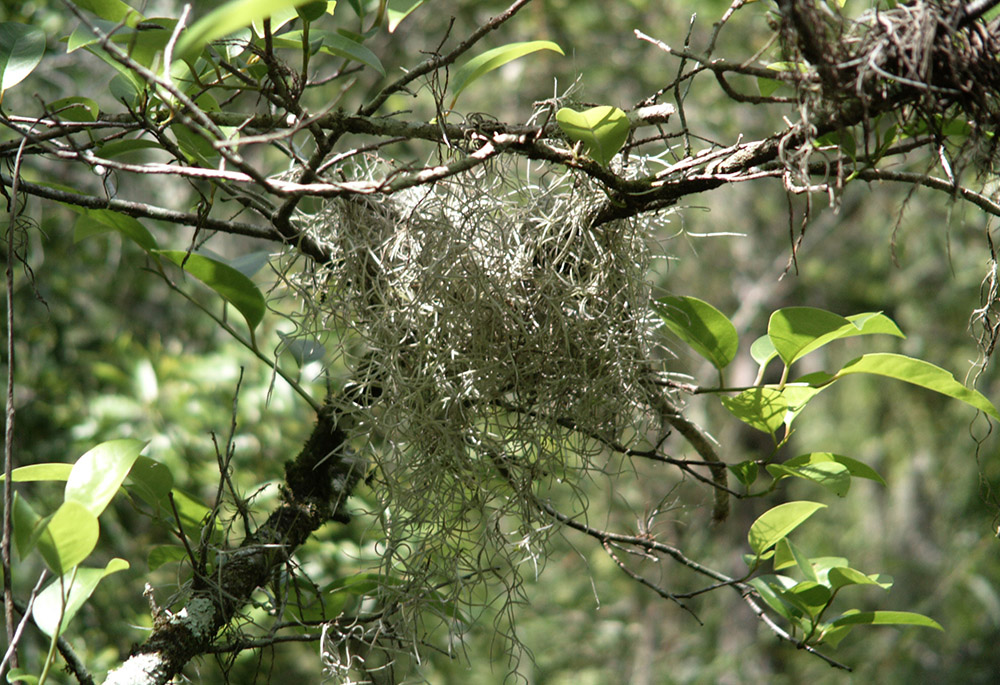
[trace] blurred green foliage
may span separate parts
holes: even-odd
[[[516,609],[518,635],[531,653],[510,658],[493,631],[509,630],[508,618],[487,606],[453,657],[430,651],[415,673],[435,683],[506,683],[509,670],[531,683],[813,683],[874,682],[993,683],[1000,672],[1000,570],[995,549],[1000,462],[989,426],[964,406],[916,389],[857,376],[815,399],[792,441],[803,454],[819,447],[864,461],[884,475],[889,487],[857,482],[845,500],[803,481],[786,483],[787,499],[805,497],[829,504],[830,516],[816,516],[803,526],[799,543],[815,556],[851,549],[854,566],[893,574],[892,603],[934,617],[946,632],[889,629],[853,633],[834,655],[857,670],[848,676],[775,640],[730,590],[711,592],[688,603],[690,612],[664,601],[623,575],[604,551],[567,532],[558,540]],[[265,509],[285,460],[294,456],[310,429],[313,413],[283,381],[156,277],[139,247],[110,234],[73,242],[71,213],[51,205],[32,204],[27,213],[37,222],[22,248],[28,267],[15,275],[18,464],[72,460],[98,442],[127,436],[151,441],[147,453],[170,467],[179,487],[211,502],[219,488],[215,446],[228,435],[238,389],[233,475],[238,489]],[[815,198],[801,244],[795,240],[805,207],[801,198],[789,198],[776,180],[712,191],[669,214],[656,239],[664,258],[651,277],[657,294],[694,294],[732,317],[745,347],[736,359],[749,359],[748,343],[765,330],[770,312],[783,306],[808,305],[842,313],[885,311],[909,335],[905,341],[885,340],[880,349],[914,355],[962,373],[978,353],[968,327],[989,257],[985,236],[993,227],[984,214],[929,191],[851,184],[835,213]],[[677,64],[631,34],[634,28],[678,46],[690,32],[692,43],[703,43],[728,2],[544,0],[533,4],[486,47],[542,37],[557,42],[570,57],[514,65],[464,91],[460,107],[517,121],[529,117],[533,101],[563,94],[579,76],[572,100],[629,107],[672,77]],[[761,501],[736,502],[730,522],[712,529],[708,520],[710,494],[666,464],[622,464],[613,484],[595,479],[585,493],[591,522],[633,531],[655,501],[664,512],[654,533],[716,567],[740,574],[747,526],[765,509]],[[114,556],[133,560],[132,568],[101,586],[79,616],[70,640],[95,673],[114,665],[151,619],[140,589],[148,581],[166,598],[183,576],[174,562],[151,572],[142,562],[150,548],[177,541],[122,498],[105,519],[101,563]],[[315,682],[321,669],[313,647],[284,646],[192,666],[191,677],[200,682]],[[387,67],[412,64],[419,51],[436,45],[451,15],[457,19],[451,33],[460,37],[507,2],[441,2],[444,11],[416,11],[379,55]],[[687,100],[687,117],[718,140],[771,133],[779,113],[735,105],[715,89],[695,87]],[[319,586],[350,573],[373,542],[363,521],[321,531],[297,556]],[[727,426],[715,435],[731,464],[751,457],[769,446],[707,398],[691,408],[709,426]],[[740,60],[759,49],[768,34],[763,2],[759,11],[742,11],[740,30],[726,33],[716,52]],[[30,21],[56,36],[68,20],[60,7],[42,1],[2,6],[0,19]],[[87,73],[90,57],[79,54],[34,77],[32,87],[49,97]],[[675,592],[695,590],[691,579],[662,562],[646,562],[641,571]],[[711,383],[710,369],[679,344],[668,366]],[[235,239],[216,237],[208,245],[232,258],[255,249]],[[189,237],[165,226],[149,226],[162,244],[183,250]],[[267,350],[279,345],[280,318],[266,316],[260,336]],[[991,367],[976,385],[989,398],[1000,398],[1000,377]],[[833,354],[840,363],[870,349],[847,340]],[[316,367],[305,366],[301,375],[317,397],[325,392]],[[34,502],[56,501],[58,493],[40,485],[27,489]],[[751,383],[755,369],[736,366],[728,382]],[[197,193],[183,189],[169,202],[191,206]],[[23,659],[37,658],[44,644],[29,639]],[[19,565],[19,582],[29,583],[38,569]],[[190,288],[209,307],[220,308],[209,292]],[[54,164],[50,181],[72,172]],[[398,98],[399,109],[423,106]]]

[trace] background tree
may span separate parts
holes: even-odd
[[[982,356],[973,368],[984,390],[995,333],[995,275],[990,231],[996,39],[979,3],[925,2],[900,7],[797,3],[719,6],[715,25],[688,21],[690,7],[622,3],[620,29],[602,4],[518,1],[509,6],[361,3],[230,2],[202,15],[101,1],[66,5],[80,26],[69,32],[62,7],[24,6],[1,27],[8,234],[8,359],[9,376],[4,555],[9,643],[21,645],[20,673],[45,679],[58,648],[80,682],[111,667],[141,621],[152,630],[108,682],[165,682],[187,667],[203,679],[317,671],[345,680],[450,679],[451,661],[550,682],[560,675],[652,682],[674,675],[685,682],[877,663],[870,652],[832,655],[856,624],[881,623],[938,627],[920,581],[988,608],[955,612],[949,636],[966,651],[940,651],[937,664],[909,658],[929,640],[909,630],[892,650],[894,670],[988,681],[992,656],[969,645],[998,624],[984,521],[995,512],[986,438],[995,407],[948,373],[970,355],[952,342],[971,309]],[[542,613],[554,596],[535,595],[553,574],[566,604],[584,611],[615,596],[627,599],[611,638],[580,628],[579,646],[561,658],[538,650],[519,603]],[[946,192],[949,240],[910,239],[900,203],[924,207],[921,185]],[[874,526],[900,517],[899,560],[867,557],[873,511],[844,513],[849,500],[886,503]],[[929,564],[903,603],[873,594],[893,581],[875,573],[914,563]],[[102,68],[110,79],[107,100],[76,94],[75,80]],[[642,635],[626,664],[609,664],[599,640],[631,644],[629,629]],[[698,616],[665,631],[658,597]],[[711,189],[714,212],[707,223],[680,203]],[[803,667],[773,646],[774,635],[818,656]],[[722,622],[729,587],[748,625]],[[88,622],[103,631],[74,646],[64,638]],[[303,664],[294,642],[319,643],[320,658]],[[21,629],[29,606],[49,644]],[[773,207],[762,189],[778,181],[785,202]],[[318,417],[310,438],[302,441],[304,406]],[[950,508],[966,537],[934,518]],[[942,460],[920,442],[965,452]],[[100,583],[110,573],[131,573],[135,583]],[[11,499],[11,481],[40,484]],[[942,574],[940,554],[966,563]],[[912,259],[921,278],[890,268]],[[930,514],[919,492],[945,500]],[[750,627],[757,618],[773,637],[763,641]],[[872,184],[901,181],[905,196]],[[959,483],[945,495],[925,483]],[[539,658],[520,660],[525,642]]]

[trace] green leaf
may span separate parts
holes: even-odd
[[[12,482],[62,481],[67,480],[73,467],[73,464],[55,463],[42,463],[15,468],[12,472]],[[0,483],[5,478],[4,474],[0,474]]]
[[[851,480],[849,471],[844,465],[831,461],[825,461],[812,464],[806,464],[796,467],[785,464],[771,464],[766,467],[768,471],[777,481],[785,477],[796,477],[813,481],[829,489],[841,498],[846,495],[850,487]]]
[[[784,576],[764,575],[748,580],[749,584],[756,589],[762,600],[773,610],[781,616],[790,621],[794,619],[796,615],[788,604],[782,600],[781,595],[787,588],[795,585],[793,580]]]
[[[114,558],[103,568],[80,568],[72,575],[72,583],[67,589],[64,600],[63,585],[71,582],[69,577],[55,580],[39,593],[34,605],[33,618],[40,629],[50,637],[63,633],[71,620],[91,595],[102,579],[116,572],[129,568],[129,563],[121,558]]]
[[[830,587],[835,590],[846,586],[855,585],[874,585],[887,589],[891,587],[893,583],[891,579],[886,580],[877,574],[867,575],[855,569],[848,567],[836,567],[829,570],[827,576]]]
[[[787,535],[821,508],[826,508],[824,504],[808,501],[795,501],[776,506],[762,515],[751,525],[748,536],[750,547],[756,554],[760,555]]]
[[[760,431],[773,435],[783,425],[788,407],[782,393],[776,389],[764,387],[758,387],[746,390],[732,398],[721,396],[720,400],[725,408],[746,424]]]
[[[39,677],[21,668],[11,668],[6,677],[6,682],[11,683],[21,683],[25,685],[35,685],[39,682]]]
[[[749,460],[727,466],[740,483],[746,486],[752,485],[757,479],[759,468],[756,462]]]
[[[107,209],[91,209],[63,203],[68,208],[80,215],[74,228],[74,241],[78,242],[88,237],[110,231],[115,231],[130,239],[148,252],[157,249],[156,241],[146,228],[135,218]]]
[[[876,471],[864,463],[848,457],[827,452],[816,452],[798,456],[787,460],[784,465],[790,467],[801,467],[807,465],[828,462],[835,462],[844,466],[851,476],[864,478],[875,481],[885,486],[886,482]]]
[[[65,487],[65,502],[78,502],[83,506],[95,517],[101,514],[115,495],[140,453],[148,443],[132,439],[122,439],[105,442],[96,446],[80,457],[74,465]]]
[[[791,384],[787,384],[781,391],[783,397],[788,407],[784,420],[785,425],[790,429],[794,420],[804,409],[807,404],[825,388],[821,387],[814,387],[797,383]]]
[[[738,335],[732,322],[711,304],[693,297],[664,297],[653,303],[653,308],[672,332],[683,340],[721,371],[733,360],[738,348]]]
[[[884,334],[905,337],[892,320],[878,312],[861,313],[846,318],[825,310],[809,307],[791,307],[776,310],[769,320],[768,335],[782,360],[789,365],[809,353],[837,339],[862,335]]]
[[[839,618],[830,623],[835,627],[866,624],[873,625],[907,625],[925,627],[943,630],[942,626],[931,618],[917,613],[901,611],[879,611],[859,612],[847,612]]]
[[[797,584],[793,588],[781,593],[781,597],[813,618],[820,614],[830,602],[832,595],[830,589],[812,580],[808,580]]]
[[[99,105],[92,99],[80,96],[74,96],[56,100],[48,105],[48,110],[61,120],[76,122],[93,122],[97,120],[100,112]]]
[[[618,108],[609,106],[599,106],[580,112],[565,107],[558,110],[556,114],[556,121],[560,128],[571,140],[581,142],[589,155],[601,165],[607,167],[626,141],[630,130],[630,124],[626,114]]]
[[[810,559],[808,559],[800,549],[786,537],[779,540],[775,547],[775,552],[773,566],[775,571],[792,566],[797,567],[806,579],[819,583],[819,578]]]
[[[309,34],[310,46],[324,53],[359,62],[374,69],[381,75],[385,76],[385,70],[378,57],[365,46],[334,31],[311,29]],[[304,35],[303,31],[299,30],[285,33],[272,39],[274,46],[278,48],[292,48],[301,50]]]
[[[773,359],[777,356],[777,352],[769,336],[765,335],[756,339],[752,344],[750,350],[751,356],[758,365],[763,369]]]
[[[121,139],[108,142],[100,146],[99,150],[102,157],[107,158],[111,158],[138,151],[155,148],[156,149],[161,149],[161,144],[152,140],[144,139]]]
[[[176,59],[192,61],[208,43],[241,29],[249,26],[254,22],[278,13],[287,8],[293,8],[306,3],[310,0],[232,0],[217,8],[197,21],[182,35],[176,46],[174,54]]]
[[[47,564],[54,573],[62,575],[87,558],[96,546],[99,536],[99,525],[96,516],[81,503],[73,501],[65,501],[55,512],[37,538],[38,547]]]
[[[18,491],[13,492],[12,522],[13,536],[19,557],[23,560],[33,548],[36,540],[34,534],[36,527],[41,519],[40,515],[36,513],[27,500],[22,497]]]
[[[128,20],[129,25],[133,26],[144,17],[139,12],[120,0],[77,0],[75,4],[81,9],[92,12],[103,20],[117,24]]]
[[[251,280],[235,269],[219,261],[197,254],[173,250],[155,250],[154,253],[165,257],[179,266],[209,287],[234,306],[244,317],[252,333],[263,318],[266,307],[264,296]]]
[[[45,33],[39,28],[16,22],[2,22],[0,26],[0,94],[19,83],[30,74],[41,61],[45,48]]]
[[[129,473],[126,487],[152,506],[156,507],[167,497],[173,487],[173,480],[171,472],[167,466],[148,457],[140,456],[136,461]]]
[[[531,53],[542,50],[551,50],[563,55],[563,50],[554,42],[542,40],[513,43],[489,50],[471,59],[454,72],[451,82],[451,87],[453,94],[452,108],[459,94],[475,80],[509,62]]]
[[[836,375],[840,376],[859,373],[865,373],[884,376],[920,386],[968,404],[996,419],[1000,419],[1000,413],[988,399],[977,391],[966,387],[956,380],[952,374],[944,369],[925,361],[893,353],[875,353],[865,355],[847,363]]]
[[[387,10],[388,24],[388,29],[389,33],[393,33],[400,23],[415,10],[423,4],[427,0],[418,0],[415,2],[412,0],[390,0]]]

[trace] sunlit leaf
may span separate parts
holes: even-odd
[[[687,343],[720,370],[732,362],[738,348],[738,335],[734,326],[729,319],[712,305],[696,298],[695,297],[664,297],[653,303],[653,308],[671,331]]]
[[[181,35],[174,52],[176,59],[191,60],[198,55],[207,44],[283,10],[304,4],[311,0],[232,0],[215,9],[197,21]]]
[[[830,586],[835,589],[851,585],[875,585],[887,589],[892,586],[892,580],[885,581],[878,575],[867,575],[855,569],[848,567],[837,567],[829,569],[827,576]]]
[[[67,480],[74,465],[66,463],[39,463],[16,468],[12,472],[12,482],[60,481]],[[0,474],[0,483],[5,478],[4,474]]]
[[[835,462],[844,466],[851,476],[864,478],[875,481],[885,486],[886,482],[876,471],[867,465],[852,458],[827,452],[814,452],[792,458],[783,463],[787,467],[800,467],[811,464],[817,464],[825,462]]]
[[[52,571],[58,575],[62,575],[87,558],[96,546],[99,536],[99,526],[97,518],[84,505],[74,501],[66,501],[57,510],[37,536],[37,545],[46,563]]]
[[[735,397],[720,397],[723,406],[746,424],[760,431],[773,435],[783,424],[788,406],[781,392],[772,388],[758,387],[745,390]]]
[[[144,16],[121,0],[76,0],[75,4],[79,8],[93,13],[103,20],[110,22],[119,23],[127,21],[132,25],[141,20]]]
[[[978,391],[968,388],[957,381],[951,373],[926,361],[891,353],[874,353],[862,356],[848,363],[838,372],[838,376],[860,373],[879,375],[907,382],[959,400],[970,405],[994,418],[1000,419],[1000,413],[992,403]]]
[[[17,22],[2,22],[0,26],[0,94],[19,83],[30,74],[41,61],[45,48],[45,34],[40,28]]]
[[[562,55],[563,51],[555,42],[543,40],[513,43],[489,50],[471,59],[455,71],[451,80],[451,89],[455,100],[461,92],[473,82],[485,74],[498,68],[511,61],[540,50],[549,50],[554,51]]]
[[[787,464],[770,464],[766,467],[769,473],[777,480],[787,477],[796,477],[813,481],[829,489],[838,496],[842,497],[846,495],[850,487],[851,482],[850,473],[844,465],[831,461],[808,463],[798,466],[791,466]]]
[[[58,633],[62,633],[75,615],[91,595],[102,579],[116,572],[129,568],[129,562],[116,557],[110,561],[105,568],[78,568],[72,578],[68,576],[62,579],[56,579],[40,592],[35,601],[33,613],[34,621],[45,634],[51,637]]]
[[[748,538],[751,549],[757,554],[761,554],[787,535],[821,508],[826,508],[824,504],[808,501],[795,501],[776,506],[757,518],[750,528]]]
[[[862,335],[886,334],[898,337],[905,337],[893,321],[879,312],[870,312],[844,317],[825,310],[809,307],[791,307],[776,310],[769,319],[768,334],[782,360],[788,365],[834,340]]]
[[[613,158],[623,146],[628,137],[631,127],[626,114],[616,107],[600,106],[580,112],[565,107],[556,111],[556,121],[562,131],[572,140],[582,143],[585,150],[593,159],[603,166],[608,166]]]
[[[79,458],[74,465],[65,487],[65,502],[75,501],[85,507],[95,517],[100,515],[115,495],[146,443],[132,439],[122,439],[102,443],[93,448]]]
[[[425,0],[390,0],[387,10],[388,22],[388,32],[393,33],[401,22],[415,10],[427,1]]]
[[[781,594],[784,599],[814,618],[820,614],[830,601],[832,596],[829,588],[814,581],[808,580],[800,583]]]
[[[839,618],[831,622],[832,626],[837,627],[849,625],[904,625],[926,627],[944,631],[942,626],[931,618],[917,613],[901,611],[876,611],[846,613]]]

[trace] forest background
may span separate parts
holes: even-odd
[[[998,445],[986,422],[965,404],[886,379],[859,376],[814,399],[792,438],[801,453],[816,448],[851,456],[876,469],[888,485],[856,479],[846,498],[793,478],[778,500],[736,500],[724,525],[711,523],[711,491],[664,464],[630,463],[614,481],[583,481],[590,522],[634,529],[656,504],[658,535],[683,540],[687,554],[735,576],[745,572],[746,530],[770,505],[807,498],[830,506],[797,531],[810,555],[850,554],[852,567],[893,576],[891,592],[865,588],[859,604],[903,609],[930,616],[945,629],[866,627],[849,635],[830,655],[855,669],[848,674],[777,639],[745,606],[737,593],[711,592],[676,607],[622,572],[606,551],[560,530],[521,587],[524,600],[511,607],[522,651],[497,637],[508,628],[498,604],[477,608],[478,621],[452,645],[453,656],[430,648],[396,676],[439,683],[506,682],[511,673],[530,683],[798,683],[889,682],[992,683],[1000,669],[1000,566],[996,557]],[[219,495],[217,452],[234,423],[232,469],[234,487],[263,509],[276,500],[283,462],[300,451],[316,415],[281,377],[142,263],[142,249],[116,233],[73,240],[74,212],[31,199],[27,213],[35,224],[18,247],[26,268],[15,268],[15,465],[72,461],[99,442],[127,437],[149,442],[146,453],[171,468],[177,486],[210,503]],[[1000,374],[984,362],[971,316],[984,305],[982,285],[991,267],[994,217],[945,193],[884,182],[849,182],[832,210],[823,194],[791,195],[778,179],[719,187],[657,214],[650,239],[655,256],[649,276],[654,296],[691,295],[711,303],[732,320],[744,344],[726,379],[733,386],[750,385],[756,372],[746,349],[780,307],[813,306],[844,315],[879,311],[894,319],[907,338],[841,340],[809,372],[879,349],[918,357],[970,379],[987,398],[1000,398]],[[517,41],[552,40],[566,53],[542,52],[511,62],[476,81],[462,95],[460,108],[510,122],[527,122],[535,104],[571,92],[574,102],[630,108],[670,80],[678,65],[634,30],[673,45],[703,45],[730,4],[719,0],[537,1],[485,40],[479,51]],[[118,556],[132,565],[99,585],[64,635],[92,673],[113,669],[152,621],[142,584],[166,598],[184,580],[183,563],[146,563],[149,550],[171,541],[121,497],[101,517],[100,565]],[[91,53],[68,53],[50,37],[68,33],[76,21],[60,3],[4,3],[0,19],[42,27],[50,38],[45,63],[2,101],[5,113],[31,110],[34,100],[84,94],[113,109],[104,85],[79,88],[104,67]],[[430,2],[367,43],[387,67],[411,66],[449,34],[465,37],[508,2]],[[282,643],[240,653],[202,656],[184,671],[195,682],[317,682],[325,672],[315,644]],[[733,142],[771,135],[794,110],[735,103],[706,79],[692,84],[684,114],[702,136]],[[303,550],[301,564],[325,578],[349,577],[372,544],[369,521],[321,529]],[[709,429],[730,464],[771,450],[767,437],[730,418],[712,397],[696,396],[686,411]],[[715,50],[738,62],[752,55],[774,35],[764,2],[741,8]],[[322,398],[326,370],[343,387],[349,371],[298,347],[280,360],[299,382]],[[196,198],[189,187],[149,177],[131,180],[130,197],[190,209]],[[227,260],[256,259],[270,247],[221,233],[207,247]],[[672,368],[711,382],[712,367],[677,339],[668,337]],[[269,316],[256,333],[261,349],[274,351],[293,330],[281,316]],[[50,165],[32,179],[68,185],[95,183],[68,165]],[[652,559],[637,568],[677,591],[698,586]],[[28,629],[21,645],[21,667],[41,663],[49,641]],[[173,249],[185,250],[191,235],[148,221],[146,227]],[[32,584],[44,564],[35,557],[14,565],[18,587]],[[60,489],[32,483],[32,503],[59,502]],[[179,4],[151,2],[141,9],[148,16],[178,16]],[[359,22],[350,2],[341,2],[334,19]],[[212,303],[211,291],[187,287],[200,302]],[[969,169],[969,183],[996,187]],[[263,290],[272,285],[266,269],[255,278]]]

